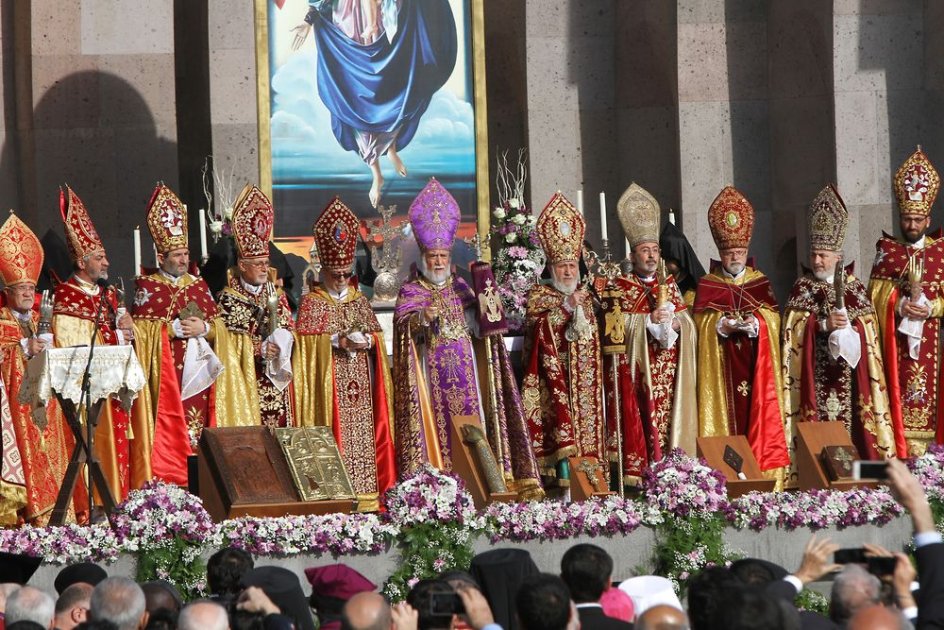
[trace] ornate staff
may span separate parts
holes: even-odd
[[[269,281],[266,285],[267,297],[268,325],[268,336],[271,337],[277,329],[279,322],[278,318],[279,310],[279,299],[273,282]]]
[[[464,241],[475,250],[476,260],[471,267],[473,290],[476,296],[477,311],[480,335],[485,343],[486,363],[490,412],[487,416],[488,424],[486,432],[494,450],[496,458],[504,476],[504,447],[501,426],[501,417],[499,412],[492,349],[493,337],[498,336],[498,343],[502,342],[500,335],[507,333],[508,328],[502,303],[497,293],[494,275],[491,265],[483,260],[483,250],[488,244],[477,233],[472,237]]]
[[[621,394],[618,380],[620,356],[626,353],[625,336],[625,315],[622,309],[622,292],[616,285],[614,280],[621,272],[619,264],[611,261],[608,240],[603,240],[603,260],[595,270],[597,275],[607,281],[605,287],[600,294],[600,301],[603,314],[603,331],[601,337],[601,353],[611,357],[611,364],[614,404],[614,434],[617,457],[617,487],[620,497],[625,495],[623,466],[624,462],[623,448]]]
[[[40,316],[37,328],[37,334],[47,334],[51,333],[51,323],[54,307],[54,300],[50,290],[44,290],[42,293],[39,312]]]
[[[840,255],[835,267],[833,284],[834,288],[835,296],[834,306],[835,310],[840,310],[845,309],[845,298],[844,300],[846,274],[845,274],[842,255]]]

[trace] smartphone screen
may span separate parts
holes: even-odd
[[[871,479],[884,480],[888,478],[887,471],[887,462],[882,460],[858,460],[853,462],[853,479]]]
[[[866,563],[867,561],[864,548],[846,548],[837,550],[834,554],[834,562],[837,564]]]

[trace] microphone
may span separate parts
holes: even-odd
[[[95,284],[102,289],[99,307],[99,315],[101,311],[102,304],[107,305],[108,309],[113,315],[117,314],[114,307],[106,297],[107,295],[107,291],[111,286],[106,279],[101,277],[96,280]],[[95,320],[98,321],[98,315]]]

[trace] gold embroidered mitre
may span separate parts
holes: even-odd
[[[188,247],[188,220],[185,206],[174,192],[162,183],[158,183],[153,193],[147,209],[146,218],[147,227],[152,237],[158,252],[164,254],[177,249]]]
[[[940,176],[919,145],[916,150],[901,166],[895,174],[893,185],[901,214],[914,214],[928,216],[940,188]]]
[[[316,220],[313,228],[313,232],[321,263],[325,268],[350,270],[353,264],[359,231],[360,222],[354,214],[336,195]]]
[[[814,199],[809,208],[810,248],[826,250],[837,252],[842,250],[848,221],[848,212],[838,192],[832,184],[827,184]]]
[[[585,222],[583,218],[573,205],[558,191],[541,212],[536,225],[536,229],[543,248],[550,264],[566,261],[575,261],[580,259],[585,231]]]
[[[60,187],[60,210],[64,223],[67,244],[73,263],[98,251],[104,251],[104,246],[90,218],[87,210],[82,201],[67,184],[64,190]]]
[[[274,210],[271,203],[261,190],[253,185],[247,185],[240,194],[235,203],[231,222],[238,258],[256,258],[268,256],[269,250],[269,241],[272,234],[274,219]]]
[[[752,235],[754,224],[754,209],[745,196],[732,186],[727,186],[717,196],[708,211],[708,221],[712,236],[719,251],[734,248],[748,248]]]
[[[40,275],[44,259],[44,254],[40,241],[34,233],[11,211],[10,215],[0,229],[0,281],[7,287],[26,282],[37,283]]]
[[[618,217],[631,247],[635,247],[639,244],[645,242],[659,242],[661,208],[655,198],[645,189],[633,182],[624,192],[619,199],[617,206]]]

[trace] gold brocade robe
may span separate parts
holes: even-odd
[[[217,423],[218,427],[243,426],[295,426],[294,404],[291,382],[281,393],[264,372],[264,363],[261,357],[261,345],[268,335],[268,312],[266,287],[255,296],[242,288],[237,271],[229,270],[229,284],[218,295],[220,322],[215,331],[215,352],[225,368],[216,381]],[[293,332],[294,324],[287,299],[281,289],[276,289],[279,299],[278,326]]]
[[[673,348],[665,349],[648,333],[647,324],[650,313],[657,308],[655,297],[657,287],[654,279],[645,281],[632,272],[628,277],[616,279],[616,285],[623,293],[623,311],[625,315],[626,355],[619,357],[628,364],[631,386],[623,385],[623,396],[635,395],[639,403],[639,411],[647,438],[650,464],[666,455],[670,449],[680,448],[693,457],[696,452],[696,439],[698,435],[698,413],[696,379],[696,354],[697,338],[696,327],[674,280],[670,275],[666,282],[669,289],[668,299],[675,305],[675,314],[680,324],[679,336]]]
[[[532,448],[542,475],[548,477],[558,477],[558,463],[570,456],[590,456],[602,463],[606,458],[603,404],[603,382],[598,324],[591,296],[587,296],[581,306],[589,327],[589,334],[584,338],[566,333],[575,315],[565,305],[568,296],[551,286],[541,284],[533,286],[528,296],[526,316],[527,331],[523,353],[524,375],[521,393]],[[558,486],[569,485],[569,478],[557,478]],[[604,476],[609,477],[608,467],[604,467]]]
[[[360,291],[350,287],[340,303],[319,286],[303,297],[299,306],[293,362],[296,418],[301,426],[331,426],[347,470],[359,499],[359,511],[376,511],[379,507],[379,496],[396,481],[390,425],[393,414],[392,383],[382,331],[368,300]],[[349,353],[332,345],[332,336],[357,331],[371,337],[370,351]]]
[[[175,284],[168,276],[158,272],[136,280],[137,287],[131,312],[135,322],[135,351],[148,382],[135,401],[132,411],[137,426],[148,428],[137,437],[142,447],[152,453],[152,473],[173,483],[186,483],[186,458],[195,449],[202,430],[211,420],[211,388],[184,401],[180,399],[180,380],[188,339],[178,339],[173,332],[173,321],[179,317],[180,311],[192,303],[203,312],[210,327],[205,339],[209,342],[213,341],[218,323],[216,308],[205,282],[200,278],[185,273]],[[176,385],[170,388],[163,378],[177,379]],[[172,433],[178,436],[176,440],[166,436]],[[179,422],[181,426],[167,426]],[[170,367],[168,375],[162,372]]]
[[[46,409],[47,427],[41,432],[34,422],[30,405],[19,403],[19,392],[25,375],[27,359],[20,342],[23,338],[34,335],[39,315],[33,311],[27,325],[16,318],[7,306],[0,309],[0,374],[5,386],[26,482],[26,504],[23,516],[26,521],[38,526],[44,526],[48,521],[64,476],[74,444],[74,440],[56,401],[51,401]]]
[[[923,248],[899,241],[886,234],[878,242],[868,287],[869,296],[875,309],[883,355],[893,423],[902,427],[905,439],[899,457],[923,455],[930,444],[944,444],[944,402],[941,395],[944,382],[944,334],[941,324],[944,313],[944,239],[925,236]],[[921,290],[928,302],[930,317],[924,321],[916,360],[911,357],[907,337],[897,329],[903,320],[898,311],[904,297],[908,297],[908,266],[911,259],[920,262],[922,267]]]
[[[785,468],[789,465],[789,456],[785,440],[783,415],[779,309],[766,275],[748,266],[741,277],[735,279],[725,274],[719,264],[717,269],[701,279],[694,308],[694,319],[698,332],[698,375],[699,436],[746,435],[760,467],[766,477],[778,480],[781,487]],[[718,334],[718,323],[722,317],[737,317],[751,315],[757,319],[757,336],[752,338],[739,331],[724,339]]]
[[[835,294],[832,282],[816,280],[810,273],[796,280],[786,305],[782,330],[784,406],[787,444],[791,452],[791,472],[785,483],[788,488],[797,485],[797,475],[793,453],[796,446],[796,423],[804,421],[840,421],[844,423],[862,459],[890,458],[896,456],[896,441],[905,439],[892,426],[875,313],[864,286],[849,273],[845,285],[845,304],[851,325],[861,338],[861,357],[856,368],[851,368],[842,357],[833,360],[828,349],[829,333],[821,331],[817,322],[827,317],[835,303]],[[804,369],[804,364],[812,365],[812,369]]]

